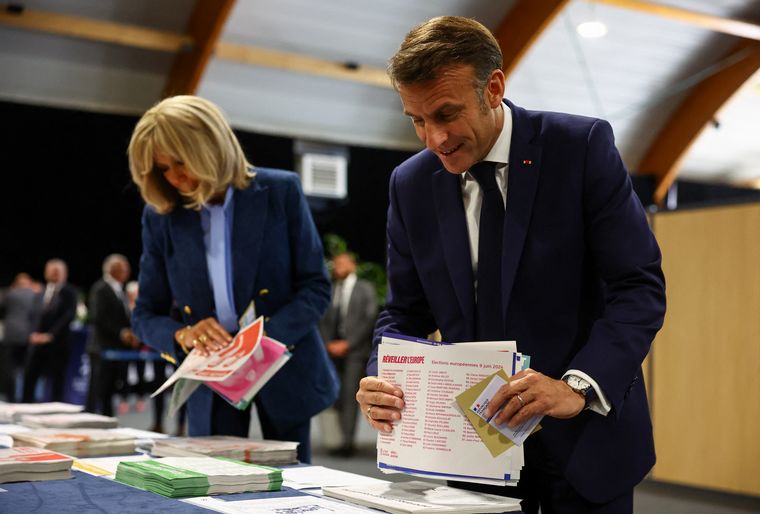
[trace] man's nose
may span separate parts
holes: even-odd
[[[426,145],[431,149],[435,149],[439,148],[442,144],[446,142],[448,136],[446,130],[442,127],[436,124],[427,124],[425,129]]]

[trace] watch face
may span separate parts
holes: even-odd
[[[585,395],[588,390],[591,386],[586,381],[577,376],[573,375],[569,375],[567,378],[566,383],[573,389]]]

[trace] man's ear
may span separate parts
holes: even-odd
[[[486,101],[491,108],[495,108],[499,106],[503,100],[505,89],[505,75],[501,69],[496,69],[492,71],[486,86],[485,97]]]

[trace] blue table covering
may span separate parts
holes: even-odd
[[[62,480],[0,484],[0,488],[7,492],[0,492],[0,514],[63,514],[67,513],[86,514],[149,514],[153,513],[170,514],[180,513],[184,514],[198,513],[209,514],[209,510],[188,504],[153,493],[137,489],[118,482],[76,471],[71,471],[75,478],[68,480]]]

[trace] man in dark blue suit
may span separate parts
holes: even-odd
[[[389,74],[426,149],[401,164],[391,176],[387,233],[389,295],[376,327],[375,347],[356,398],[372,427],[389,432],[403,415],[403,390],[377,377],[377,344],[383,331],[424,337],[439,328],[444,341],[516,340],[520,351],[532,356],[532,369],[521,372],[494,399],[489,415],[504,406],[496,420],[514,425],[534,415],[544,415],[542,429],[525,441],[525,462],[519,486],[488,491],[523,498],[524,512],[601,512],[632,512],[633,488],[655,463],[654,445],[641,364],[664,317],[665,299],[660,252],[614,143],[611,127],[606,121],[564,114],[527,111],[503,99],[505,81],[499,44],[486,28],[471,19],[441,16],[412,29],[389,65]]]

